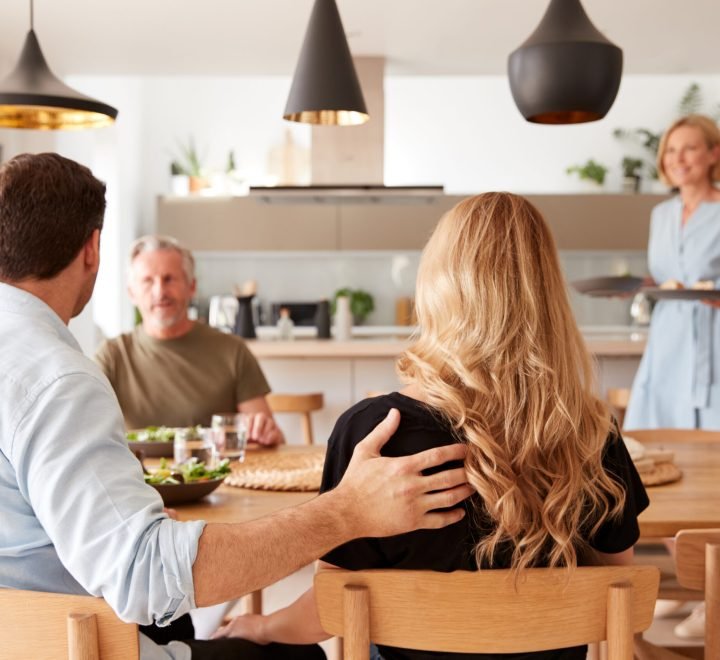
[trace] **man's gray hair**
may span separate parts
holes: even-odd
[[[137,239],[132,243],[130,251],[129,263],[130,269],[135,258],[142,253],[163,250],[171,250],[181,254],[183,269],[189,282],[195,281],[195,261],[192,253],[173,237],[158,235],[146,235]]]

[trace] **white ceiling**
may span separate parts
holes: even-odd
[[[49,63],[57,74],[277,74],[292,75],[313,0],[35,0],[35,29]],[[385,55],[389,74],[505,74],[507,55],[531,33],[550,0],[337,0],[353,55]],[[584,6],[597,27],[625,51],[625,73],[720,73],[718,29],[720,25],[720,0],[584,0]],[[16,60],[29,23],[28,0],[0,0],[0,76],[8,70]]]

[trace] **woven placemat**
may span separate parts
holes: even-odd
[[[644,486],[656,486],[671,483],[679,480],[682,476],[681,470],[672,462],[657,463],[652,469],[645,472],[640,472],[640,478]]]
[[[225,484],[237,487],[263,490],[284,491],[318,491],[320,486],[325,455],[325,446],[303,447],[301,451],[287,451],[261,450],[246,453],[244,462],[233,465],[232,472],[225,480]]]

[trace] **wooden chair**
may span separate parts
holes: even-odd
[[[580,567],[571,574],[562,569],[528,569],[516,581],[514,572],[507,570],[443,573],[428,571],[378,570],[359,571],[323,570],[315,575],[315,592],[321,624],[326,632],[344,637],[345,660],[368,660],[370,642],[403,648],[465,653],[517,653],[554,649],[608,640],[609,660],[633,660],[633,634],[641,632],[651,626],[660,573],[653,566]]]
[[[616,418],[620,429],[622,429],[626,410],[629,403],[631,391],[629,388],[611,388],[607,390],[607,402]]]
[[[103,599],[94,597],[5,589],[0,589],[0,627],[4,633],[0,637],[0,657],[16,660],[57,660],[64,658],[71,660],[139,660],[138,625],[122,622]]]
[[[705,631],[705,659],[720,659],[720,529],[708,529],[704,530],[681,530],[676,536],[676,566],[678,582],[685,587],[704,592],[706,610]]]
[[[299,413],[301,417],[303,440],[306,445],[312,445],[314,441],[312,427],[310,412],[322,409],[324,405],[324,397],[322,393],[299,394],[271,394],[266,395],[266,399],[273,413]]]

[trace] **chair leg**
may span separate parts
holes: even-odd
[[[98,641],[97,620],[95,614],[72,613],[67,616],[68,660],[100,660]]]
[[[344,651],[344,660],[369,660],[370,648],[369,609],[369,593],[366,587],[354,585],[345,585],[344,590],[344,620],[343,629],[345,633],[343,641]]]
[[[608,654],[609,660],[632,660],[634,642],[631,621],[631,615],[633,603],[633,589],[632,584],[626,582],[611,585],[609,589],[607,611],[607,632]]]
[[[304,412],[301,416],[301,424],[304,443],[307,445],[313,445],[313,435],[311,418],[309,412]]]
[[[243,598],[243,605],[244,613],[249,614],[262,614],[263,604],[262,605],[263,595],[262,590],[260,589],[247,594]]]
[[[718,623],[720,619],[720,544],[706,544],[706,551],[705,600],[706,604],[705,645],[705,658],[720,658],[720,627]]]

